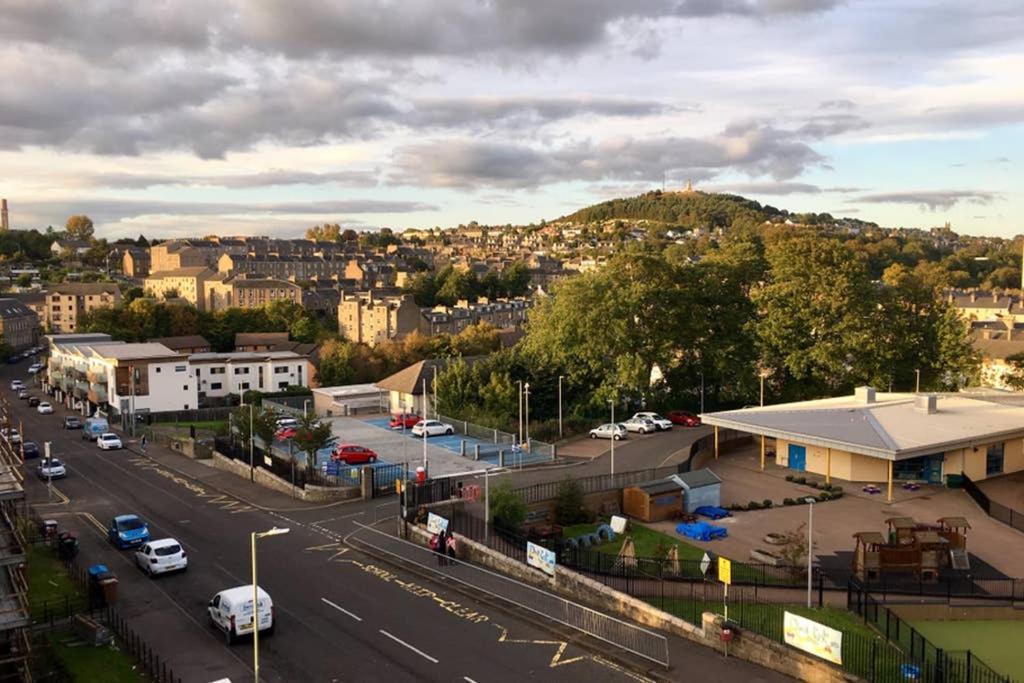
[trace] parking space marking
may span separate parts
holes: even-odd
[[[321,600],[326,604],[343,613],[357,621],[362,623],[362,618],[342,607],[327,599],[322,597]]]
[[[436,664],[440,661],[415,647],[391,634],[383,629],[379,629],[379,632],[399,644],[405,647],[431,662]]]

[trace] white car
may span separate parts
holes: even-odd
[[[135,552],[135,558],[136,562],[142,570],[151,576],[173,571],[186,571],[188,564],[186,552],[177,540],[170,538],[164,538],[146,543]]]
[[[251,634],[254,626],[253,609],[253,586],[250,584],[225,590],[218,593],[208,602],[208,615],[211,623],[224,632],[228,646],[233,644],[240,635]],[[273,635],[275,624],[273,603],[269,594],[261,588],[257,588],[258,594],[258,627],[262,635]]]
[[[627,437],[627,429],[620,424],[607,423],[599,426],[589,431],[589,437],[593,439],[601,438],[604,439],[620,440]]]
[[[414,436],[424,437],[424,435],[428,436],[450,435],[454,434],[454,429],[452,425],[435,420],[422,420],[412,427],[411,432]]]
[[[24,389],[25,387],[24,383],[20,380],[16,379],[11,381],[10,386],[11,391],[18,391]]]
[[[672,422],[656,413],[652,412],[639,412],[634,414],[633,418],[644,418],[653,422],[659,431],[666,430],[671,430],[673,426]]]
[[[298,419],[290,417],[276,419],[276,427],[278,431],[285,429],[294,429],[300,427],[301,423]]]
[[[54,411],[52,405],[48,402],[40,402],[36,409],[39,414],[52,414]]]
[[[658,429],[654,422],[649,419],[640,417],[633,417],[621,424],[629,431],[644,434],[651,433],[657,431]]]
[[[35,363],[28,367],[28,374],[33,375],[37,374],[38,372],[42,370],[43,366],[37,363]]]
[[[65,465],[59,460],[55,458],[41,460],[37,468],[37,474],[42,479],[53,479],[65,477],[67,473]]]
[[[102,434],[97,437],[96,442],[99,449],[104,450],[115,450],[123,448],[122,442],[116,434],[107,432]]]
[[[4,429],[0,429],[0,436],[13,445],[20,445],[22,438],[18,430],[13,428],[8,431],[5,427]]]

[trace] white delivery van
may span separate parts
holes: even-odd
[[[216,594],[208,603],[208,612],[210,620],[215,626],[224,632],[228,645],[233,644],[239,636],[253,634],[253,588],[251,584],[227,589]],[[273,635],[275,623],[273,603],[270,596],[262,588],[258,588],[259,604],[259,630],[262,636]]]

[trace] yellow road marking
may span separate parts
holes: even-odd
[[[543,645],[558,646],[549,664],[549,668],[554,668],[568,664],[574,663],[589,658],[585,656],[578,656],[570,659],[562,660],[562,656],[569,644],[566,641],[513,639],[509,638],[508,630],[504,627],[497,624],[492,624],[502,632],[497,642],[501,643],[539,645]]]
[[[32,504],[35,507],[51,506],[62,505],[67,505],[71,500],[55,486],[51,486],[52,490],[57,496],[59,500],[55,502],[37,503]]]
[[[105,526],[96,519],[91,513],[85,512],[79,512],[76,514],[86,519],[90,523],[96,527],[102,534],[106,534],[107,530]]]

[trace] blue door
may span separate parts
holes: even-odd
[[[788,449],[788,464],[789,468],[799,471],[805,471],[806,467],[806,448],[803,446],[793,444],[789,444]]]

